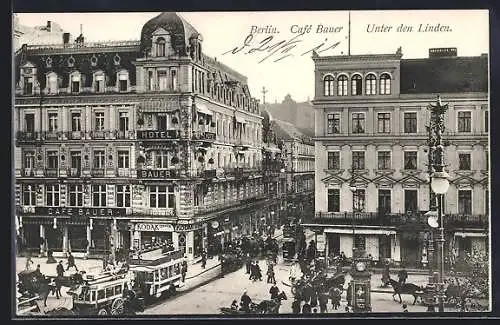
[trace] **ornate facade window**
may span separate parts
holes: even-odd
[[[361,75],[357,74],[353,76],[351,80],[351,94],[354,95],[362,95],[362,79]]]
[[[324,96],[333,96],[334,92],[334,84],[335,80],[333,76],[331,75],[326,75],[323,80],[324,88]]]
[[[380,94],[384,95],[388,95],[391,94],[391,78],[389,74],[385,73],[380,76]]]
[[[370,74],[366,77],[365,82],[365,91],[366,95],[376,95],[376,89],[377,79],[375,75],[374,74]]]
[[[348,92],[347,86],[348,84],[348,80],[347,76],[343,75],[340,75],[337,80],[337,92],[338,96],[347,96]]]

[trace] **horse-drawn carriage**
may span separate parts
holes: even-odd
[[[236,308],[222,307],[220,308],[221,314],[228,315],[238,315],[261,314],[279,314],[279,309],[281,305],[281,300],[287,300],[287,296],[283,290],[278,294],[278,298],[267,300],[263,300],[258,303],[251,302],[249,306],[249,310],[247,312],[241,308]]]
[[[230,252],[222,255],[221,264],[221,272],[224,274],[236,271],[240,269],[243,265],[244,262],[242,254],[239,252]]]
[[[28,271],[21,271],[18,275],[17,289],[18,289],[16,312],[18,316],[27,315],[35,315],[43,312],[39,306],[40,301],[44,299],[44,295],[48,293],[48,282],[44,275],[37,270],[30,270]]]

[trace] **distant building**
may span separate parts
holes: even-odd
[[[293,100],[290,94],[288,94],[281,103],[267,103],[263,105],[263,109],[269,112],[273,117],[273,118],[288,122],[292,124],[302,132],[309,136],[314,136],[314,109],[312,104],[310,101],[302,102],[297,102]]]
[[[445,116],[446,132],[442,138],[450,144],[445,149],[446,170],[451,176],[449,189],[445,196],[446,253],[460,254],[472,250],[486,251],[488,245],[489,221],[489,158],[488,56],[459,57],[456,48],[429,49],[429,57],[421,59],[402,59],[402,53],[373,55],[313,56],[315,67],[315,98],[313,102],[316,114],[315,146],[316,150],[315,221],[311,227],[324,232],[327,254],[344,252],[349,258],[355,249],[364,250],[378,260],[388,258],[409,266],[423,266],[427,260],[427,250],[432,231],[424,215],[433,205],[429,184],[428,129],[431,114],[427,106],[435,102],[437,93],[450,106]]]
[[[36,45],[45,44],[63,44],[63,36],[65,32],[58,24],[52,21],[47,21],[47,24],[43,26],[38,26],[30,27],[23,25],[18,16],[14,14],[13,25],[13,50],[16,51],[24,44]]]
[[[314,208],[314,143],[312,139],[290,122],[280,120],[274,118],[267,113],[269,117],[269,124],[272,131],[281,144],[281,156],[283,163],[284,170],[285,192],[286,194],[284,202],[288,216],[302,218],[302,220],[309,219]],[[283,175],[281,178],[283,183]]]

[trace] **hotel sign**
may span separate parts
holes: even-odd
[[[144,131],[137,131],[137,138],[143,140],[157,140],[170,139],[174,139],[179,138],[179,131],[177,130],[148,130]]]
[[[169,224],[155,224],[143,223],[139,223],[135,225],[135,230],[138,231],[142,231],[163,232],[172,232],[175,230],[174,229],[173,225]]]
[[[178,171],[176,170],[165,170],[151,169],[148,169],[144,170],[138,170],[137,173],[137,178],[142,179],[166,179],[177,178],[178,176]]]
[[[82,217],[114,217],[123,216],[127,213],[125,208],[103,208],[81,207],[35,207],[35,214],[46,215],[55,217],[59,216]]]

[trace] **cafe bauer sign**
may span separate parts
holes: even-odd
[[[35,213],[40,215],[57,216],[83,217],[116,217],[123,216],[127,213],[125,208],[100,208],[72,207],[35,207]]]

